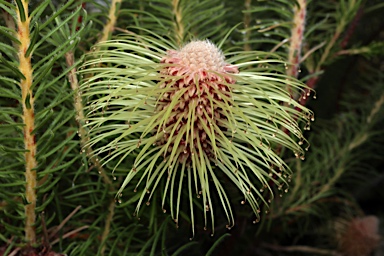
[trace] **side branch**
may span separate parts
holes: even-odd
[[[332,57],[331,52],[336,43],[339,39],[348,23],[348,16],[347,14],[354,10],[356,3],[351,2],[348,7],[348,9],[342,17],[338,23],[334,33],[331,39],[327,43],[325,48],[323,52],[320,57],[320,59],[312,70],[309,70],[311,74],[315,73],[319,73],[323,70],[323,65]],[[314,89],[319,79],[319,74],[307,81],[308,88]],[[347,31],[347,35],[341,43],[341,48],[345,47],[348,42],[350,34],[354,31],[354,25],[351,25],[350,30],[351,31]],[[309,94],[309,90],[307,90],[300,96],[299,101],[302,105],[306,105],[308,98]],[[361,9],[355,9],[355,17],[354,22],[358,22],[362,13]],[[346,52],[340,52],[337,54],[342,54]],[[308,52],[306,55],[308,56]],[[300,1],[306,1],[302,0]]]
[[[86,152],[87,157],[92,164],[98,171],[98,172],[102,177],[105,184],[107,185],[110,192],[115,192],[114,188],[113,188],[111,179],[109,178],[98,159],[95,155],[91,147],[87,143],[89,140],[89,136],[88,131],[84,128],[85,121],[82,100],[80,92],[75,68],[73,68],[69,74],[69,78],[71,83],[72,88],[75,92],[74,101],[76,113],[76,120],[78,121],[79,129],[79,135],[81,138],[81,145],[83,152]],[[102,34],[98,42],[103,42],[107,41],[110,37],[115,28],[117,17],[117,13],[121,4],[122,0],[112,0],[110,8],[107,22],[104,26]],[[105,223],[104,230],[102,236],[102,240],[101,255],[104,255],[106,248],[106,241],[108,237],[110,230],[110,226],[113,219],[115,206],[115,201],[116,200],[112,199],[109,205],[108,210],[108,214]],[[74,63],[74,54],[70,52],[66,54],[67,65],[71,67]]]
[[[84,126],[85,122],[84,109],[78,81],[76,73],[76,69],[74,66],[75,61],[73,52],[70,51],[65,54],[66,62],[68,67],[73,67],[70,71],[68,75],[72,90],[74,91],[74,105],[76,113],[76,120],[78,124],[79,129],[78,134],[81,139],[80,140],[81,147],[83,151],[87,156],[92,165],[96,168],[103,179],[105,184],[110,185],[112,184],[111,180],[105,172],[90,146],[86,145],[89,140],[88,132]]]
[[[252,0],[245,0],[245,10],[248,11],[244,13],[244,16],[243,21],[245,29],[244,38],[244,43],[245,41],[244,48],[243,46],[244,51],[251,51],[251,47],[249,43],[250,35],[249,26],[250,28],[251,18],[251,13],[249,12],[251,8],[251,4]]]
[[[115,200],[113,198],[110,202],[108,209],[108,214],[106,219],[105,222],[104,230],[102,234],[101,240],[103,244],[102,245],[101,251],[100,254],[104,256],[107,245],[107,239],[110,232],[110,227],[113,220],[114,212],[116,204]]]
[[[75,60],[73,52],[68,52],[65,54],[66,62],[68,67],[73,67],[70,71],[68,75],[72,90],[74,91],[74,105],[76,113],[76,120],[78,124],[79,129],[78,134],[80,138],[81,149],[83,153],[86,153],[87,157],[92,164],[93,167],[97,169],[98,172],[101,176],[104,182],[108,186],[109,191],[114,192],[111,179],[109,178],[101,164],[98,159],[95,155],[92,148],[86,143],[89,141],[89,137],[88,130],[84,126],[85,122],[84,109],[78,81],[76,73],[76,68],[72,66],[74,66]],[[104,254],[106,247],[106,240],[109,234],[110,228],[111,223],[114,215],[115,203],[114,199],[112,199],[108,209],[108,213],[104,229],[102,236],[102,242],[101,255],[105,255]]]
[[[122,0],[113,0],[109,11],[108,20],[103,29],[102,35],[101,36],[98,42],[103,42],[108,40],[114,29],[115,23],[116,23],[117,15],[116,15],[119,8],[117,7],[121,5]]]
[[[20,45],[18,53],[19,65],[19,69],[24,77],[20,82],[22,97],[24,132],[25,157],[26,199],[28,203],[25,206],[25,213],[26,217],[25,224],[25,239],[30,246],[36,242],[35,226],[36,216],[35,210],[36,206],[36,188],[37,180],[36,169],[37,163],[35,155],[36,155],[36,145],[35,136],[32,134],[35,128],[34,107],[34,102],[33,93],[31,89],[33,78],[33,72],[31,64],[31,56],[25,55],[30,44],[30,33],[29,29],[30,19],[28,15],[28,1],[24,0],[18,8],[17,13],[18,41],[20,41]]]
[[[297,78],[300,71],[299,67],[301,60],[301,54],[302,50],[303,38],[305,27],[306,12],[307,6],[306,0],[298,0],[298,6],[294,6],[294,11],[293,26],[291,32],[291,36],[289,49],[288,56],[288,62],[289,66],[287,68],[286,73],[288,76]],[[291,92],[291,91],[288,85],[288,91]]]
[[[180,0],[174,0],[172,1],[173,9],[173,13],[175,17],[175,21],[174,28],[176,33],[177,39],[177,41],[180,45],[183,41],[184,37],[184,27],[182,23],[182,12],[180,6]]]

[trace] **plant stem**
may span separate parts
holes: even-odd
[[[76,119],[78,124],[79,130],[80,142],[82,150],[86,152],[87,157],[92,164],[98,171],[98,172],[102,177],[104,182],[108,187],[111,192],[113,192],[112,182],[101,165],[94,153],[92,149],[87,143],[89,140],[89,136],[88,132],[84,126],[85,122],[84,110],[82,102],[82,98],[79,89],[79,85],[76,73],[76,69],[77,68],[73,67],[70,71],[68,75],[72,90],[74,91],[74,103],[76,114]],[[103,255],[106,248],[105,240],[107,239],[110,229],[110,225],[113,218],[114,213],[115,203],[114,199],[112,199],[108,209],[109,210],[101,240],[103,245],[101,251],[101,255]],[[72,51],[65,53],[66,62],[68,67],[74,66],[75,61],[74,55]]]
[[[295,185],[292,192],[290,192],[290,201],[294,201],[296,194],[300,188],[302,181],[302,172],[301,161],[300,159],[296,159],[295,162],[296,162],[296,166],[295,181],[294,183]]]
[[[112,182],[101,165],[101,164],[95,156],[93,151],[91,147],[87,145],[89,138],[88,132],[84,126],[85,120],[82,101],[81,95],[79,92],[79,87],[78,80],[76,74],[76,68],[72,68],[68,75],[71,86],[74,91],[74,104],[76,112],[76,119],[78,123],[79,128],[79,132],[81,147],[86,153],[89,160],[92,164],[98,171],[98,172],[102,177],[104,182],[109,188],[112,192]],[[108,209],[108,215],[106,220],[104,229],[101,240],[103,244],[101,251],[101,255],[103,255],[106,248],[105,240],[108,236],[110,229],[110,225],[113,218],[115,205],[115,201],[112,199]],[[74,56],[73,52],[69,52],[65,54],[67,65],[70,67],[74,65]]]
[[[310,253],[312,256],[313,254],[324,255],[341,256],[341,254],[335,251],[331,250],[317,248],[306,246],[282,246],[264,243],[263,242],[262,247],[263,247],[274,250],[275,251],[297,252]]]
[[[88,157],[92,163],[97,169],[99,173],[102,177],[105,183],[108,187],[109,191],[114,192],[114,189],[112,185],[112,182],[107,175],[101,164],[95,156],[93,151],[91,147],[86,144],[89,140],[89,136],[87,131],[84,126],[84,114],[82,102],[81,94],[79,94],[79,87],[75,68],[70,71],[70,79],[72,88],[75,92],[75,107],[77,114],[76,120],[78,120],[79,128],[79,135],[81,135],[81,143],[83,150],[85,150]],[[109,39],[114,29],[116,23],[118,10],[122,1],[120,0],[112,0],[110,8],[107,22],[104,26],[103,31],[98,43],[106,41]],[[103,256],[106,248],[106,240],[108,237],[110,230],[110,226],[113,219],[115,206],[115,200],[112,198],[108,208],[108,214],[106,219],[103,233],[101,239],[102,245],[101,252]],[[73,65],[74,63],[74,57],[73,53],[69,53],[68,58],[66,57],[68,66]]]
[[[25,213],[26,217],[25,226],[25,237],[27,244],[31,245],[36,242],[35,226],[36,216],[35,210],[36,206],[36,187],[37,179],[36,170],[37,162],[35,157],[36,153],[36,147],[35,136],[32,134],[34,130],[34,102],[33,93],[30,88],[33,80],[33,72],[31,64],[31,56],[25,56],[30,43],[30,33],[29,29],[30,19],[28,15],[28,1],[21,1],[23,10],[18,9],[17,14],[18,40],[20,41],[20,45],[18,53],[19,67],[20,72],[24,75],[25,79],[22,78],[20,84],[22,96],[24,131],[25,157],[26,199],[28,203],[25,206]]]
[[[299,67],[301,60],[301,54],[303,41],[303,37],[305,28],[306,10],[307,5],[306,0],[297,0],[298,6],[294,6],[294,11],[293,26],[291,32],[291,37],[289,50],[288,57],[288,63],[289,65],[286,74],[289,76],[297,78],[299,71]]]
[[[359,9],[357,9],[355,5],[360,5],[352,1],[348,4],[348,10],[344,11],[343,15],[339,21],[338,20],[337,26],[335,30],[335,32],[333,36],[326,46],[326,47],[318,62],[316,67],[315,72],[317,72],[321,70],[323,65],[329,58],[330,53],[335,44],[340,37],[340,36],[343,32],[348,24],[348,20],[349,14],[351,11],[355,11],[354,16],[355,17],[360,15],[359,13]],[[346,42],[343,43],[346,44]]]
[[[177,37],[177,41],[180,45],[183,41],[184,37],[184,27],[181,21],[182,19],[182,13],[179,6],[179,0],[173,0],[172,2],[173,8],[173,12],[175,16],[176,20],[176,22],[174,25]]]
[[[322,70],[324,65],[329,59],[333,57],[330,53],[343,32],[348,24],[348,15],[350,11],[354,11],[354,9],[358,3],[351,1],[348,5],[348,10],[344,12],[342,17],[338,22],[334,33],[330,41],[327,43],[323,53],[321,54],[320,59],[312,70],[309,70],[310,73],[320,73]],[[306,105],[309,98],[307,94],[311,91],[307,89],[300,95],[299,101],[301,105]],[[314,89],[319,79],[319,75],[317,75],[308,80],[307,85],[310,89]],[[360,9],[356,9],[354,14],[356,23],[360,19],[360,15],[362,15],[362,11]],[[341,44],[341,48],[345,47],[348,42],[349,38],[345,37]],[[347,31],[351,34],[353,31],[355,27],[351,26],[351,31]]]
[[[364,8],[360,8],[356,14],[349,27],[346,32],[344,37],[340,45],[342,49],[345,49],[347,46],[350,40],[350,39],[355,31],[357,25],[362,17],[364,12],[363,9]]]
[[[114,30],[115,22],[116,24],[117,15],[116,15],[119,9],[120,3],[121,5],[122,0],[112,0],[111,6],[109,11],[108,20],[103,29],[102,35],[101,36],[98,42],[100,42],[107,41]],[[118,7],[116,6],[119,5]]]
[[[370,124],[384,104],[384,94],[382,94],[380,98],[377,100],[368,117],[367,118],[367,123]]]
[[[82,226],[63,235],[63,236],[56,239],[50,243],[51,245],[51,246],[69,237],[73,236],[83,230],[89,228],[89,226],[87,225],[83,225],[85,226]]]
[[[250,51],[251,49],[249,42],[250,37],[250,33],[249,28],[251,21],[251,14],[249,11],[251,8],[251,4],[252,0],[245,0],[245,10],[248,11],[244,13],[244,16],[243,21],[245,29],[244,38],[244,43],[245,41],[244,48],[243,46],[244,51]]]
[[[92,149],[87,143],[89,140],[88,132],[84,126],[85,122],[84,109],[81,94],[79,89],[79,85],[76,73],[76,69],[77,68],[73,67],[68,74],[69,81],[71,85],[71,87],[74,92],[74,105],[76,113],[76,117],[75,118],[78,124],[79,129],[78,133],[80,138],[80,142],[83,152],[85,152],[89,160],[95,168],[96,168],[106,184],[111,185],[112,182],[102,167],[98,159],[95,155]],[[67,66],[70,67],[74,66],[75,61],[73,52],[69,51],[65,55]]]
[[[109,205],[108,210],[108,214],[105,223],[105,225],[103,233],[101,239],[102,242],[101,255],[104,255],[106,247],[106,241],[108,237],[110,230],[110,226],[113,219],[115,206],[116,206],[116,203],[114,199],[112,199]]]
[[[2,12],[3,18],[5,22],[7,27],[11,29],[12,31],[16,31],[16,29],[14,21],[11,14],[7,12],[4,10],[2,10]]]

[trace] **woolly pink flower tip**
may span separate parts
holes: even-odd
[[[362,218],[356,218],[351,221],[347,227],[346,231],[342,235],[340,242],[340,249],[343,253],[343,255],[354,256],[368,256],[378,247],[380,239],[379,230],[379,219],[375,216],[366,216]]]
[[[164,76],[166,82],[159,87],[166,90],[160,97],[158,111],[168,109],[177,94],[177,102],[163,128],[164,134],[163,138],[159,142],[160,145],[169,143],[168,153],[172,151],[173,147],[178,146],[178,152],[183,152],[177,156],[180,162],[189,162],[192,154],[199,152],[200,147],[211,158],[213,154],[212,149],[212,144],[207,135],[209,124],[215,123],[214,127],[224,130],[227,128],[223,126],[226,119],[225,115],[216,102],[223,102],[223,104],[231,104],[230,89],[229,84],[234,84],[235,80],[229,74],[238,73],[238,68],[225,62],[225,58],[222,52],[213,44],[207,40],[205,41],[192,41],[179,50],[170,50],[161,62],[168,65],[161,72]],[[184,133],[181,140],[175,143],[175,138],[180,132]],[[189,129],[182,129],[187,123],[190,124]],[[177,124],[175,132],[171,136],[170,133]],[[185,91],[181,96],[180,91]],[[218,134],[214,132],[209,135]]]

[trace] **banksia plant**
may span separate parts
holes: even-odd
[[[173,220],[178,224],[180,210],[184,197],[188,200],[192,226],[194,225],[195,201],[203,211],[206,227],[209,214],[214,228],[214,215],[218,206],[213,205],[212,195],[217,196],[227,217],[227,228],[233,227],[234,223],[230,200],[226,187],[233,183],[240,191],[245,199],[241,202],[250,204],[258,222],[261,203],[267,203],[262,191],[269,191],[268,200],[273,198],[273,185],[280,190],[280,196],[288,187],[291,171],[276,151],[283,146],[292,151],[294,156],[304,158],[304,150],[301,145],[306,142],[302,134],[302,128],[307,128],[313,113],[292,99],[290,94],[284,90],[288,83],[298,93],[305,88],[299,81],[289,79],[283,74],[286,64],[282,60],[270,58],[266,52],[237,52],[225,54],[214,44],[207,40],[194,40],[178,48],[165,40],[125,34],[121,39],[106,42],[96,46],[100,50],[90,54],[82,72],[83,76],[93,75],[82,84],[83,95],[89,99],[88,126],[90,130],[90,145],[100,157],[101,164],[114,163],[114,169],[127,174],[119,191],[120,197],[126,186],[140,194],[136,210],[136,214],[144,201],[148,205],[158,187],[162,187],[162,207],[165,212],[169,206]],[[129,158],[134,159],[131,165],[126,163]]]
[[[383,37],[382,0],[327,0],[319,1],[297,0],[262,1],[242,0],[37,0],[0,0],[0,256],[39,255],[230,255],[295,255],[296,250],[305,255],[326,255],[380,253],[380,230],[373,219],[350,219],[336,238],[334,229],[322,224],[335,223],[347,210],[353,216],[373,215],[382,218],[384,209],[372,209],[366,202],[383,201],[383,125]],[[350,242],[358,238],[369,246],[359,252]],[[330,237],[340,243],[323,242]]]

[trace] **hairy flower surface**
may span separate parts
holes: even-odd
[[[136,184],[133,191],[140,191],[136,212],[144,202],[149,204],[157,187],[162,187],[162,203],[164,211],[168,204],[174,221],[178,223],[180,211],[189,207],[191,221],[194,226],[195,208],[202,208],[206,226],[209,213],[214,229],[214,211],[222,208],[228,219],[227,227],[233,226],[234,220],[227,189],[231,185],[236,186],[244,197],[243,203],[249,204],[259,220],[260,202],[265,202],[262,191],[269,190],[269,198],[273,193],[271,184],[281,191],[287,191],[287,182],[290,178],[290,170],[277,153],[277,148],[286,148],[292,151],[296,157],[303,157],[304,151],[300,146],[305,141],[298,123],[303,121],[308,124],[313,115],[310,111],[293,100],[285,90],[287,81],[295,94],[304,89],[301,83],[285,76],[283,61],[267,59],[271,53],[251,52],[235,52],[228,58],[210,41],[193,41],[176,50],[171,44],[160,37],[152,38],[131,35],[119,40],[106,42],[99,49],[114,49],[98,51],[96,56],[90,56],[82,72],[93,76],[82,85],[84,96],[90,98],[88,121],[91,137],[89,142],[104,165],[112,164],[116,175],[123,172],[126,176],[119,192],[132,183]],[[216,202],[223,207],[214,207]]]
[[[163,138],[159,141],[159,145],[166,145],[168,153],[172,151],[176,142],[179,162],[191,164],[191,155],[203,153],[210,159],[215,156],[214,148],[211,141],[206,134],[216,137],[220,135],[209,127],[215,126],[217,129],[226,130],[226,116],[219,104],[231,104],[230,92],[230,88],[227,84],[232,84],[236,81],[226,73],[238,73],[238,69],[226,63],[223,55],[215,45],[208,41],[193,41],[186,45],[178,51],[171,50],[161,61],[163,63],[172,64],[160,72],[170,79],[160,85],[160,88],[167,88],[171,90],[161,95],[159,100],[158,111],[162,111],[171,108],[169,116],[162,128],[164,132]],[[179,97],[175,106],[171,107],[174,96]]]
[[[374,250],[378,247],[380,239],[379,230],[379,219],[375,216],[366,216],[361,218],[355,218],[344,224],[345,225],[341,231],[338,235],[339,249],[344,255],[357,256],[366,256],[371,255]]]

